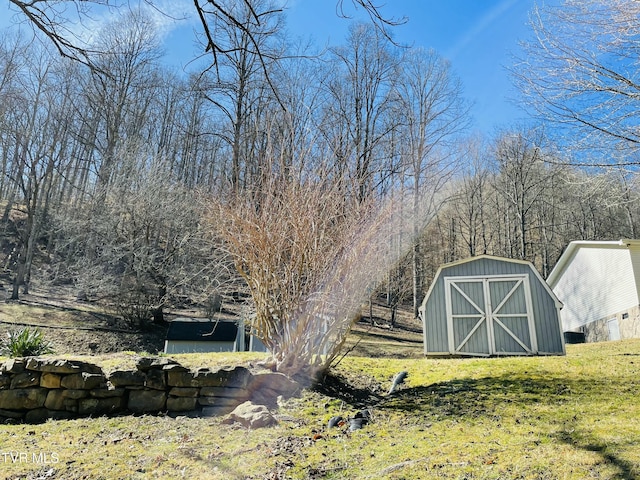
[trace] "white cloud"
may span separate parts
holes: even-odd
[[[194,24],[198,21],[196,15],[194,5],[192,1],[184,0],[160,0],[154,2],[154,8],[145,2],[142,7],[152,18],[156,27],[160,40],[166,38],[172,31],[190,24]]]
[[[136,0],[128,3],[118,9],[105,7],[101,5],[85,3],[82,7],[86,10],[80,17],[75,8],[64,8],[64,12],[57,8],[59,14],[65,19],[64,28],[68,34],[74,38],[73,43],[80,42],[86,44],[92,44],[100,32],[107,24],[117,19],[119,15],[126,14],[126,9],[130,10],[141,9],[152,22],[155,27],[158,38],[161,42],[173,31],[197,20],[193,2],[188,0],[158,0],[151,3],[143,0]]]
[[[463,50],[469,45],[471,44],[496,21],[508,11],[519,0],[505,0],[497,5],[484,15],[475,23],[471,29],[467,30],[457,42],[446,53],[446,57],[452,60]]]

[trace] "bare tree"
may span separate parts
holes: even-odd
[[[270,57],[262,48],[258,38],[254,37],[247,21],[254,25],[260,25],[261,18],[283,10],[272,5],[266,9],[256,5],[256,0],[244,0],[235,3],[240,9],[250,12],[250,18],[240,15],[223,0],[217,1],[209,0],[205,2],[196,1],[195,6],[203,27],[204,35],[206,39],[206,51],[210,51],[214,57],[213,66],[217,65],[219,56],[227,54],[230,50],[223,40],[219,39],[215,33],[215,27],[221,24],[225,24],[239,31],[241,36],[246,36],[249,42],[243,47],[255,53],[265,69],[265,74],[267,70],[264,60]],[[387,17],[382,14],[380,6],[375,5],[371,0],[351,0],[351,4],[356,8],[362,8],[368,15],[372,24],[388,40],[392,39],[388,28],[406,23],[406,18],[395,19]],[[349,18],[349,14],[345,8],[345,0],[337,0],[336,11],[341,18]]]
[[[273,39],[283,29],[281,11],[273,7],[272,2],[267,0],[255,0],[251,2],[236,2],[225,0],[206,5],[206,9],[201,11],[215,18],[216,44],[209,43],[206,49],[211,49],[214,55],[213,65],[203,76],[204,83],[203,92],[211,103],[216,106],[230,131],[221,134],[231,149],[230,183],[232,192],[251,183],[250,173],[256,171],[256,166],[250,163],[260,156],[251,154],[260,139],[262,125],[256,120],[265,103],[277,90],[271,79],[272,64],[282,56]],[[205,31],[209,36],[208,23],[204,22]]]
[[[28,96],[20,84],[22,74],[26,68],[25,64],[28,56],[29,46],[21,35],[10,35],[6,32],[0,39],[0,96],[3,100],[0,104],[0,121],[3,126],[0,130],[1,165],[3,174],[0,178],[0,198],[7,200],[7,205],[2,216],[3,220],[7,220],[16,194],[15,183],[10,181],[11,173],[17,163],[13,161],[16,155],[15,144],[15,137],[12,126],[16,124],[21,112],[28,101]]]
[[[220,128],[220,118],[216,109],[206,97],[206,93],[200,86],[200,76],[192,75],[185,81],[180,81],[171,75],[171,83],[161,82],[161,104],[156,103],[158,117],[163,121],[154,124],[155,134],[151,134],[150,138],[158,138],[158,155],[171,160],[173,172],[177,180],[187,187],[200,188],[211,191],[221,188],[226,174],[225,169],[228,156],[228,149]]]
[[[8,0],[18,9],[22,16],[31,24],[34,29],[43,33],[63,57],[73,59],[93,68],[92,55],[94,51],[90,46],[87,40],[79,37],[78,33],[72,30],[72,25],[79,23],[89,31],[88,24],[91,18],[92,7],[118,7],[127,3],[121,0],[90,0],[85,2],[77,1],[60,1],[40,0],[32,1]]]
[[[94,64],[99,65],[100,69],[78,78],[83,82],[84,100],[78,112],[86,117],[85,124],[93,126],[89,135],[84,141],[90,142],[96,154],[94,158],[98,188],[107,185],[119,166],[116,151],[125,143],[137,144],[143,136],[143,129],[148,121],[148,114],[159,84],[156,74],[156,61],[161,56],[154,31],[148,20],[137,10],[129,15],[117,17],[114,21],[104,26],[98,37],[104,52],[93,56]]]
[[[333,151],[337,167],[348,179],[354,194],[361,202],[375,192],[381,181],[381,174],[384,174],[383,157],[384,146],[398,122],[391,116],[394,99],[393,86],[399,75],[399,57],[388,40],[369,24],[357,23],[351,26],[346,45],[331,49],[334,73],[325,81],[330,100],[326,109],[322,127]]]
[[[510,228],[509,256],[528,260],[530,252],[530,234],[532,227],[532,218],[535,207],[542,199],[548,188],[549,175],[545,162],[543,146],[544,136],[533,130],[521,132],[506,133],[499,137],[495,146],[495,158],[500,172],[496,180],[495,187],[501,198],[505,203],[504,213],[508,216],[508,224]]]
[[[211,225],[221,232],[235,261],[236,269],[246,281],[255,304],[256,316],[251,325],[254,332],[271,351],[277,370],[313,381],[329,366],[338,353],[353,322],[358,318],[361,305],[398,259],[398,253],[388,245],[388,231],[395,226],[396,231],[405,226],[403,217],[397,214],[398,204],[363,203],[345,200],[341,190],[331,179],[317,183],[297,183],[276,179],[252,196],[236,196],[227,202],[213,200]]]
[[[29,59],[25,61],[17,74],[19,87],[24,100],[11,111],[11,122],[6,122],[4,126],[7,135],[3,150],[10,160],[6,165],[4,173],[16,189],[8,198],[7,211],[14,208],[16,213],[11,217],[16,228],[18,243],[15,259],[15,274],[11,299],[19,299],[19,286],[24,285],[24,292],[28,294],[28,289],[32,260],[36,250],[36,242],[42,232],[54,183],[53,176],[68,160],[69,118],[65,115],[69,108],[69,97],[66,93],[69,81],[45,49],[32,49]]]
[[[267,150],[265,158],[272,159],[271,172],[284,178],[301,179],[312,167],[312,163],[321,158],[316,149],[318,142],[318,127],[321,117],[318,113],[322,110],[323,92],[319,86],[322,82],[325,71],[321,68],[322,61],[309,54],[309,44],[293,44],[282,48],[292,51],[291,55],[275,64],[272,78],[278,86],[280,103],[272,100],[263,110],[263,132],[266,136]]]
[[[52,43],[62,56],[79,61],[92,69],[109,73],[94,63],[93,55],[98,50],[72,29],[71,25],[84,26],[85,32],[90,31],[92,16],[98,9],[109,11],[131,7],[130,0],[38,0],[32,1],[8,0],[35,29],[43,33]],[[205,40],[205,52],[211,52],[213,57],[212,66],[217,67],[219,58],[229,53],[230,49],[223,39],[218,38],[217,31],[222,24],[238,31],[239,36],[247,36],[248,42],[243,48],[254,53],[266,69],[265,61],[270,55],[263,50],[258,39],[253,36],[252,26],[259,25],[264,17],[283,10],[277,6],[262,10],[254,0],[242,0],[231,4],[222,0],[212,0],[204,1],[196,0],[194,3],[195,11],[201,23]],[[350,0],[354,8],[362,8],[368,15],[372,23],[384,36],[391,39],[389,28],[407,22],[406,18],[395,19],[382,15],[381,8],[369,0]],[[162,4],[151,0],[141,1],[155,11],[163,12]],[[343,0],[337,0],[336,9],[339,16],[348,18]],[[239,6],[240,10],[247,11],[251,14],[248,19],[232,7]]]
[[[638,164],[637,152],[640,146],[640,134],[637,130],[640,87],[640,72],[637,61],[637,37],[640,33],[640,6],[638,2],[623,0],[564,0],[558,4],[550,3],[535,7],[530,17],[534,38],[524,44],[522,59],[512,68],[516,81],[528,100],[528,106],[543,119],[555,122],[564,144],[570,144],[575,148],[595,150],[602,153],[595,159],[583,155],[573,157],[573,161],[592,164],[609,165],[617,162],[621,164]],[[614,158],[609,155],[613,151],[623,152]]]
[[[158,323],[163,322],[165,306],[179,303],[180,297],[188,297],[193,303],[202,303],[210,293],[227,282],[230,276],[224,253],[212,232],[201,228],[202,212],[196,194],[182,187],[174,178],[166,161],[152,157],[142,148],[137,151],[118,152],[133,157],[114,178],[105,195],[100,195],[100,208],[89,205],[75,213],[73,218],[60,219],[65,230],[67,269],[77,280],[79,287],[88,293],[114,303],[134,326],[143,327],[151,321]]]
[[[637,176],[633,173],[622,173],[617,167],[598,173],[593,172],[589,173],[577,170],[568,171],[563,175],[562,190],[565,194],[559,206],[559,218],[555,223],[563,227],[565,234],[565,241],[576,239],[587,240],[618,239],[626,237],[635,238],[633,232],[637,232],[638,196]]]
[[[464,246],[464,251],[470,256],[474,256],[489,253],[492,242],[492,234],[489,224],[489,213],[490,197],[492,193],[492,178],[489,154],[486,147],[474,142],[469,149],[467,156],[468,161],[462,173],[462,178],[456,180],[458,193],[451,200],[453,212],[458,220],[458,227],[460,234],[460,239]]]
[[[417,211],[422,208],[427,198],[433,201],[450,176],[456,164],[456,149],[452,148],[457,136],[469,125],[468,106],[462,96],[462,88],[460,82],[451,72],[449,63],[432,51],[416,49],[407,51],[403,60],[402,73],[396,87],[398,99],[397,116],[401,121],[400,135],[403,140],[406,173],[410,180],[413,199],[414,218],[419,218]],[[414,314],[417,318],[419,304],[423,293],[420,244],[417,240],[414,245],[412,262]],[[419,223],[414,226],[413,238],[419,238]],[[433,204],[432,209],[436,210],[440,207]]]

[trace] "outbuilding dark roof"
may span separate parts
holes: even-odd
[[[203,320],[195,319],[177,319],[170,322],[166,339],[178,341],[225,342],[235,342],[237,335],[238,327],[236,322]]]

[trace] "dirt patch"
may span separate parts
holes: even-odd
[[[146,331],[133,331],[120,318],[105,311],[95,304],[77,301],[62,289],[54,295],[49,292],[39,292],[21,296],[21,300],[15,301],[0,297],[0,336],[4,338],[8,331],[27,326],[37,327],[42,331],[45,339],[50,342],[56,354],[65,355],[85,355],[129,351],[155,353],[162,352],[168,324],[153,325]]]

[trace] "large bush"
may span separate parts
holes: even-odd
[[[237,270],[246,282],[256,309],[256,314],[251,323],[252,332],[261,340],[272,354],[277,370],[297,377],[306,376],[313,382],[336,358],[352,324],[358,316],[362,304],[395,263],[405,248],[391,248],[390,236],[397,235],[408,241],[410,234],[399,235],[408,216],[401,214],[401,201],[382,204],[374,201],[360,202],[346,198],[338,182],[299,182],[270,179],[257,191],[240,193],[230,199],[214,201],[212,225],[224,238]]]

